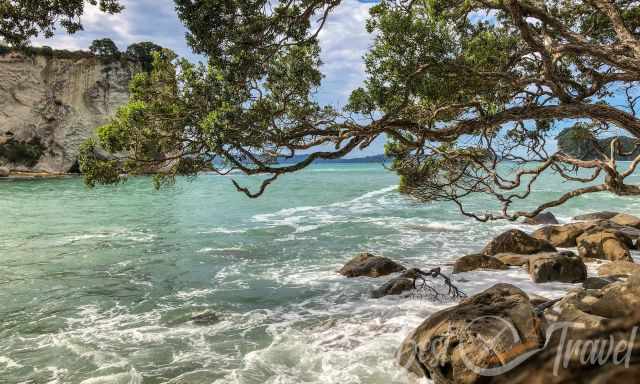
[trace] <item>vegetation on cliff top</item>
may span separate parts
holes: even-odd
[[[56,49],[46,46],[37,47],[31,46],[12,47],[0,44],[0,55],[6,54],[12,52],[19,52],[28,56],[41,56],[62,59],[73,59],[96,58],[104,62],[110,62],[119,61],[126,65],[131,61],[140,65],[148,73],[151,69],[153,58],[153,52],[164,50],[161,46],[151,42],[140,42],[129,45],[125,52],[121,52],[113,41],[108,38],[94,40],[90,46],[88,51],[82,50],[73,51]]]

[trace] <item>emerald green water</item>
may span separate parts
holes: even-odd
[[[508,223],[481,224],[462,218],[453,207],[445,204],[419,204],[395,192],[396,176],[375,164],[319,165],[298,174],[284,177],[263,197],[254,201],[236,192],[227,177],[204,175],[192,182],[181,180],[173,187],[155,191],[149,178],[136,178],[120,186],[86,189],[80,178],[0,182],[0,383],[407,383],[404,371],[395,365],[393,356],[403,337],[424,318],[444,305],[398,298],[370,299],[367,292],[382,283],[380,279],[345,279],[334,272],[356,253],[365,250],[381,253],[407,265],[424,267],[444,265],[463,254],[480,249],[493,234],[518,224]],[[553,212],[565,221],[575,214],[604,209],[640,213],[639,200],[599,194],[574,201]],[[567,283],[534,286],[520,270],[509,270],[499,278],[553,297],[568,287]],[[551,176],[543,180],[529,205],[557,195],[570,187]],[[471,293],[496,282],[496,275],[481,272],[465,277],[462,286]],[[190,316],[206,310],[216,313],[220,321],[195,325]],[[480,199],[472,203],[480,207],[488,203]]]

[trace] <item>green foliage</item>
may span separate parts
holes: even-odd
[[[122,11],[124,7],[119,4],[119,0],[47,0],[0,0],[0,38],[10,45],[17,47],[28,45],[29,40],[42,34],[46,38],[52,37],[58,25],[71,34],[83,29],[80,18],[84,12],[86,3],[99,6],[100,10],[107,13],[114,14]]]
[[[0,158],[1,158],[11,163],[20,164],[31,167],[37,164],[44,152],[45,148],[41,143],[39,138],[36,137],[28,141],[20,141],[13,139],[11,139],[3,144],[0,144]]]
[[[78,162],[79,160],[80,170],[84,177],[85,184],[90,187],[95,187],[96,184],[115,184],[123,181],[123,176],[121,176],[121,169],[118,161],[113,159],[106,159],[98,155],[97,145],[94,139],[88,139],[80,148]]]
[[[611,96],[622,88],[629,92],[629,104],[637,95],[640,4],[624,0],[614,2],[434,0],[415,2],[381,0],[372,7],[366,29],[375,36],[371,47],[365,56],[366,80],[352,92],[344,110],[318,104],[315,94],[323,79],[318,35],[339,2],[332,0],[253,1],[241,0],[175,0],[178,15],[188,29],[187,43],[208,62],[199,66],[174,57],[145,42],[127,50],[146,64],[151,51],[154,64],[131,81],[131,102],[119,112],[113,122],[99,131],[100,146],[125,154],[119,166],[128,173],[160,172],[159,185],[179,175],[192,175],[211,166],[220,173],[236,169],[248,174],[270,175],[256,195],[236,184],[237,188],[254,198],[280,175],[304,168],[315,159],[336,158],[369,145],[384,134],[391,140],[385,151],[395,159],[391,167],[402,176],[402,190],[424,200],[441,199],[456,201],[472,193],[488,193],[503,204],[501,217],[515,218],[506,213],[511,202],[529,195],[513,192],[523,186],[522,175],[532,175],[525,165],[534,161],[567,176],[574,163],[557,163],[562,157],[547,153],[548,141],[558,125],[584,120],[617,125],[638,136],[640,121],[626,109],[611,104]],[[304,161],[288,166],[272,166],[277,157],[295,158],[296,151],[313,151]],[[515,180],[499,174],[505,161],[523,166]]]
[[[133,60],[141,64],[143,69],[147,72],[151,72],[153,68],[153,52],[162,52],[162,47],[158,45],[148,41],[143,41],[143,42],[132,44],[127,48],[127,55]]]
[[[102,39],[94,40],[91,44],[89,48],[90,52],[99,57],[103,57],[116,58],[120,56],[120,52],[115,43],[111,39],[107,38]]]

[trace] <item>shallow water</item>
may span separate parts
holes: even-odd
[[[457,257],[480,249],[492,235],[518,224],[504,223],[482,224],[463,218],[448,204],[419,204],[396,193],[397,177],[375,164],[343,165],[319,165],[298,174],[286,176],[261,198],[253,201],[236,192],[227,177],[204,175],[192,182],[181,180],[173,187],[155,191],[149,178],[135,178],[123,185],[86,190],[80,178],[0,182],[0,383],[406,383],[409,379],[392,358],[405,335],[432,312],[447,305],[400,297],[370,299],[367,293],[386,279],[345,279],[334,272],[355,253],[366,250],[386,255],[411,267],[447,266]],[[514,283],[527,291],[557,298],[570,284],[535,284],[518,268],[503,272],[474,272],[455,276],[467,293],[475,293],[499,281]],[[588,196],[553,211],[560,218],[567,221],[574,214],[606,209],[640,214],[640,200],[599,194]],[[530,205],[557,195],[570,187],[551,176],[541,182]],[[206,325],[193,324],[189,317],[205,310],[215,311],[221,321]],[[488,203],[480,199],[470,202],[479,208]]]

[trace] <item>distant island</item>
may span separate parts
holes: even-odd
[[[368,156],[353,158],[325,159],[316,159],[313,163],[383,163],[389,159],[383,154],[379,154],[377,155]],[[305,153],[300,155],[296,155],[290,158],[279,157],[277,162],[280,164],[295,163],[302,161],[308,157]]]

